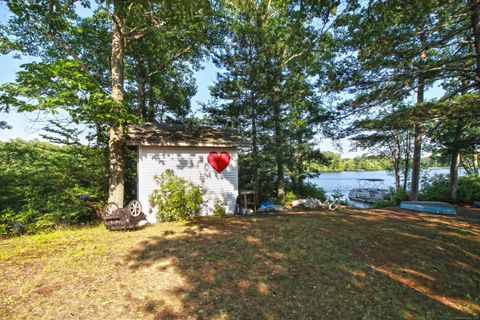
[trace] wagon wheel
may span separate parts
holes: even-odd
[[[133,217],[138,217],[142,211],[142,207],[140,201],[136,200],[133,200],[129,202],[128,207],[130,214]]]
[[[107,217],[112,215],[114,211],[115,211],[119,209],[117,204],[113,202],[111,202],[106,205],[105,206],[103,212],[105,217],[106,215]]]

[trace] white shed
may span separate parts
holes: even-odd
[[[156,222],[156,212],[150,207],[148,199],[152,192],[157,186],[154,180],[154,176],[162,173],[168,169],[172,169],[176,175],[201,186],[204,194],[204,202],[205,206],[202,215],[208,215],[213,213],[212,209],[215,199],[219,199],[225,205],[228,214],[234,213],[238,191],[238,147],[245,145],[245,140],[238,130],[231,129],[181,125],[158,125],[149,123],[144,125],[133,125],[128,127],[127,144],[138,148],[137,176],[137,196],[149,221]]]

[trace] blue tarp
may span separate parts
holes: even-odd
[[[266,201],[268,202],[264,202],[260,204],[259,209],[265,208],[270,206],[275,205],[275,203],[270,201]]]

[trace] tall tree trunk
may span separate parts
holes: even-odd
[[[451,199],[455,201],[457,200],[458,180],[458,172],[460,161],[460,149],[459,144],[463,129],[463,125],[461,120],[458,120],[456,124],[451,150],[450,173],[450,188],[449,192]]]
[[[253,182],[255,191],[259,192],[259,183],[258,168],[259,164],[258,153],[257,130],[257,110],[255,100],[255,98],[252,93],[251,98],[251,114],[252,136],[252,141],[253,175]]]
[[[298,145],[297,152],[298,156],[298,160],[296,163],[297,167],[298,177],[297,183],[298,183],[297,187],[300,188],[302,187],[304,183],[305,175],[303,163],[304,158],[303,145],[303,138],[301,134],[299,132],[297,141]]]
[[[144,57],[140,57],[138,65],[138,95],[139,111],[139,115],[142,120],[145,121],[147,120],[146,97],[146,81],[147,81],[146,77],[145,62]]]
[[[124,74],[124,64],[123,60],[124,56],[123,23],[123,0],[114,0],[113,26],[112,39],[112,57],[111,72],[112,98],[114,102],[112,113],[114,115],[123,113],[119,109],[123,108],[124,90],[123,86]],[[125,139],[123,123],[123,119],[118,119],[113,121],[109,128],[109,150],[110,168],[109,191],[109,197],[108,202],[115,202],[119,207],[123,207],[124,195],[124,155]]]
[[[476,177],[478,177],[479,174],[478,169],[478,154],[476,150],[473,150],[473,156],[472,154],[473,162],[473,175]]]
[[[410,200],[418,200],[419,190],[420,173],[421,159],[421,150],[423,131],[422,124],[416,123],[414,130],[414,143],[412,165],[412,172],[410,194]]]
[[[395,180],[395,187],[397,190],[400,189],[400,184],[401,186],[400,179],[400,173],[401,153],[401,146],[400,135],[398,134],[399,135],[395,135],[395,148],[392,152],[393,163]]]
[[[404,178],[403,187],[404,191],[407,191],[408,180],[410,168],[410,134],[409,129],[406,133],[405,151],[404,158]]]
[[[277,174],[277,196],[279,201],[282,202],[284,201],[285,193],[284,164],[283,155],[283,140],[281,127],[281,123],[280,106],[278,102],[275,102],[274,109],[274,127],[276,150]]]
[[[450,188],[449,192],[451,199],[455,201],[457,200],[458,182],[458,170],[460,161],[460,157],[459,148],[455,146],[453,146],[451,154],[450,171]]]
[[[479,169],[478,154],[475,149],[473,152],[473,162],[474,176],[477,177],[479,176]]]
[[[156,122],[155,115],[156,111],[155,104],[155,97],[152,76],[151,76],[147,78],[148,84],[148,109],[146,113],[146,118],[147,122],[151,122],[154,123]],[[151,72],[152,68],[152,64],[151,60],[147,58],[147,68],[148,72]]]
[[[473,165],[471,164],[467,158],[460,155],[460,163],[461,165],[464,169],[467,175],[473,175],[474,173]]]
[[[401,185],[400,180],[400,165],[399,158],[396,158],[394,162],[394,168],[395,182],[395,186],[396,190],[400,189]]]
[[[423,126],[421,122],[417,122],[414,127],[414,145],[412,167],[412,177],[410,193],[410,200],[418,200],[419,190],[421,158],[422,139],[423,133]],[[418,78],[417,97],[417,105],[418,105],[424,102],[425,81],[424,77],[421,73]],[[422,49],[420,55],[420,60],[423,61],[427,58],[426,41],[423,31],[422,27],[419,34],[420,42]]]
[[[473,33],[474,38],[475,56],[475,60],[476,64],[475,69],[475,86],[480,93],[480,0],[470,0],[471,22]]]
[[[153,87],[150,83],[149,88],[149,93],[148,106],[148,110],[146,115],[147,117],[147,121],[150,122],[154,123],[156,122],[155,115],[155,97],[153,89]]]

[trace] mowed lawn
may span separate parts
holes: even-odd
[[[476,318],[480,313],[480,224],[443,216],[409,213],[405,211],[374,210],[368,211],[344,209],[334,212],[317,212],[276,214],[252,217],[204,218],[188,223],[161,223],[141,230],[126,232],[107,232],[103,226],[0,240],[0,318],[9,319],[283,319],[429,319]]]

